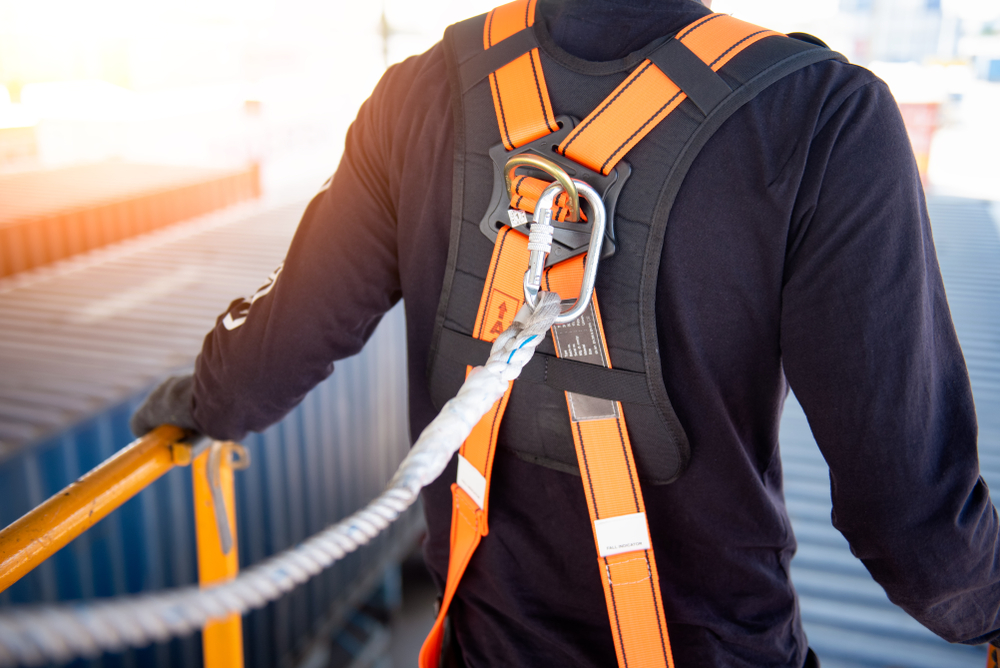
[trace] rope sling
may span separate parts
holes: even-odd
[[[525,309],[522,316],[496,339],[487,363],[471,372],[461,389],[421,434],[383,493],[366,507],[297,545],[248,569],[229,582],[209,588],[186,587],[104,601],[17,607],[0,613],[0,666],[39,665],[139,647],[197,631],[210,621],[248,612],[275,600],[375,538],[415,502],[422,488],[437,479],[479,420],[501,398],[529,360],[561,312],[561,300],[556,293],[539,292],[536,310]]]

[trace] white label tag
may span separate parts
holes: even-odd
[[[459,453],[458,458],[457,484],[475,501],[480,508],[484,507],[486,488],[486,478],[463,456]]]
[[[646,550],[651,548],[645,513],[637,513],[600,520],[596,520],[594,524],[600,557],[605,557],[617,554],[641,550]]]

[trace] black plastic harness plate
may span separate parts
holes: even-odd
[[[614,254],[616,247],[614,231],[614,216],[616,204],[622,188],[631,174],[631,165],[621,160],[606,177],[552,150],[572,131],[578,120],[568,116],[560,116],[556,119],[560,126],[559,130],[522,146],[515,151],[508,152],[501,142],[489,150],[494,166],[493,188],[489,207],[479,226],[484,235],[494,242],[500,229],[511,224],[508,214],[510,203],[504,179],[504,168],[509,158],[525,153],[532,153],[553,161],[565,170],[571,177],[585,182],[601,194],[606,209],[606,228],[601,257],[606,258]],[[552,250],[546,263],[548,267],[586,252],[590,239],[592,222],[552,222],[554,233]],[[530,169],[525,169],[520,173],[548,180],[547,175]],[[588,211],[589,206],[584,200],[580,205],[590,221],[594,218]],[[533,222],[533,216],[529,215],[529,222]]]

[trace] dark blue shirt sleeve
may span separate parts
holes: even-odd
[[[953,642],[982,643],[1000,626],[1000,567],[997,517],[984,481],[979,477],[975,412],[967,371],[952,323],[937,262],[927,211],[903,122],[887,88],[876,80],[831,103],[813,138],[789,236],[782,300],[781,345],[785,375],[804,409],[830,471],[834,524],[892,600],[934,632]]]

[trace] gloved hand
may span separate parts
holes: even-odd
[[[136,437],[141,437],[162,424],[171,424],[195,433],[200,431],[193,418],[193,375],[170,377],[154,389],[132,416],[130,422],[130,429]]]

